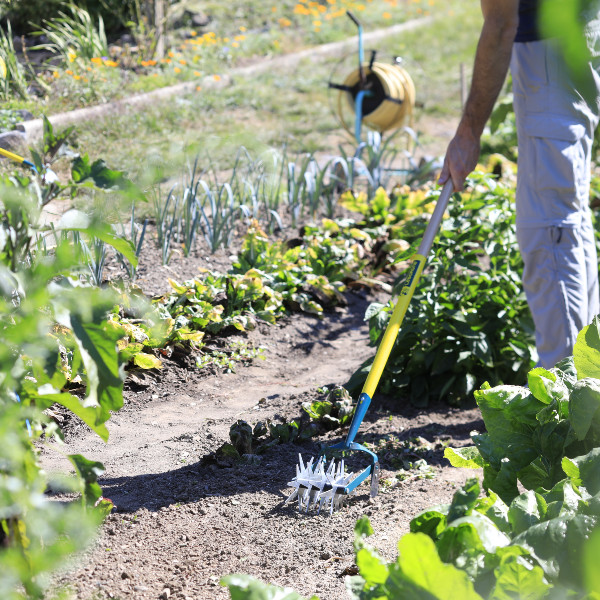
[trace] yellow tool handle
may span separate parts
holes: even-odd
[[[0,155],[10,159],[20,164],[27,166],[33,170],[33,171],[37,172],[35,165],[30,161],[10,151],[0,147]]]
[[[417,253],[413,256],[407,281],[403,287],[387,327],[384,333],[362,391],[372,398],[392,349],[399,331],[400,326],[403,320],[419,280],[435,237],[439,229],[444,214],[453,191],[453,184],[450,179],[443,187],[430,220],[425,231]]]
[[[10,151],[3,148],[0,148],[0,155],[2,155],[16,162],[21,163],[25,162],[24,158]]]

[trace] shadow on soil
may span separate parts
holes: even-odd
[[[106,496],[116,504],[118,512],[129,513],[144,508],[152,512],[174,504],[189,504],[213,497],[230,497],[232,503],[243,503],[245,494],[265,493],[265,505],[272,502],[273,495],[282,501],[272,512],[280,512],[289,491],[288,483],[295,474],[299,452],[305,460],[318,455],[320,448],[343,441],[339,431],[325,438],[297,443],[282,444],[271,448],[261,455],[259,464],[235,464],[229,467],[222,467],[215,464],[205,464],[201,461],[164,473],[100,479],[100,483]],[[384,448],[384,443],[391,435],[399,441],[410,441],[418,438],[429,443],[429,449],[423,454],[416,454],[409,449],[406,456],[410,461],[424,457],[430,466],[448,466],[442,455],[447,444],[461,446],[469,443],[471,430],[484,431],[483,422],[474,411],[472,420],[461,420],[460,410],[442,406],[419,411],[412,407],[404,407],[402,413],[386,410],[376,403],[372,411],[366,415],[358,440],[375,446],[383,470],[397,470],[402,459],[397,450]],[[348,471],[358,472],[366,466],[364,453],[352,452],[346,459]],[[392,424],[386,431],[380,431],[381,421]],[[368,494],[368,484],[363,484],[361,488]],[[258,503],[254,495],[253,504]]]

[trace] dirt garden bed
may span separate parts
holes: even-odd
[[[315,593],[323,600],[346,599],[344,577],[354,573],[353,528],[358,517],[368,514],[376,531],[372,542],[385,558],[394,559],[398,539],[408,530],[409,521],[422,509],[448,501],[457,487],[473,472],[451,468],[443,457],[444,447],[466,445],[471,430],[484,428],[477,409],[458,409],[441,405],[418,411],[401,398],[375,398],[359,433],[358,441],[376,444],[382,465],[380,495],[369,499],[369,485],[363,484],[342,510],[332,514],[300,514],[296,504],[283,506],[300,452],[306,458],[318,454],[320,445],[338,442],[347,431],[339,429],[306,442],[275,445],[262,454],[256,464],[212,461],[216,449],[229,439],[229,428],[236,420],[285,422],[302,415],[302,402],[316,400],[319,386],[343,383],[374,350],[368,346],[368,330],[363,319],[366,306],[376,297],[362,289],[346,293],[347,305],[330,311],[321,319],[305,315],[292,315],[271,326],[263,324],[245,336],[246,342],[263,348],[264,359],[237,366],[235,374],[196,367],[191,356],[173,356],[161,371],[149,371],[126,380],[125,407],[110,420],[108,445],[74,420],[66,425],[66,451],[104,462],[106,471],[100,482],[105,493],[117,506],[102,527],[94,547],[63,570],[58,583],[68,587],[76,598],[197,599],[228,598],[230,593],[218,583],[224,574],[247,573],[278,585],[291,587],[307,597]],[[146,254],[140,267],[140,284],[149,295],[163,291],[168,277],[182,280],[193,276],[199,267],[225,271],[230,260],[227,251],[174,262],[168,267],[154,267],[159,261]],[[45,449],[41,458],[46,470],[68,470],[69,464],[60,453]],[[429,468],[410,470],[404,480],[395,478],[400,463],[424,459]]]

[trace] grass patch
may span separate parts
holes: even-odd
[[[281,147],[286,144],[290,152],[336,152],[338,142],[347,139],[349,146],[354,144],[343,132],[330,108],[327,82],[340,57],[303,61],[292,69],[271,70],[251,77],[235,76],[231,84],[215,89],[204,89],[195,93],[173,98],[161,104],[98,121],[83,123],[77,127],[82,148],[93,148],[94,155],[106,155],[114,165],[127,170],[134,178],[143,176],[149,165],[159,165],[161,176],[167,178],[177,174],[187,159],[197,154],[211,157],[212,162],[223,168],[231,167],[238,147],[243,144],[251,151],[270,146]],[[460,109],[460,63],[466,63],[470,69],[482,19],[478,8],[452,0],[441,17],[433,23],[402,35],[381,39],[377,44],[379,60],[399,55],[405,59],[405,64],[415,82],[417,93],[416,128],[429,118],[458,117]],[[355,55],[350,53],[346,59],[350,68],[354,68]]]

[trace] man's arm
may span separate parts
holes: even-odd
[[[480,0],[484,21],[476,53],[471,87],[461,120],[454,137],[449,144],[439,181],[441,185],[451,178],[456,191],[462,190],[466,178],[476,166],[480,152],[480,139],[484,128],[504,83],[509,66],[513,42],[518,24],[518,0]]]

